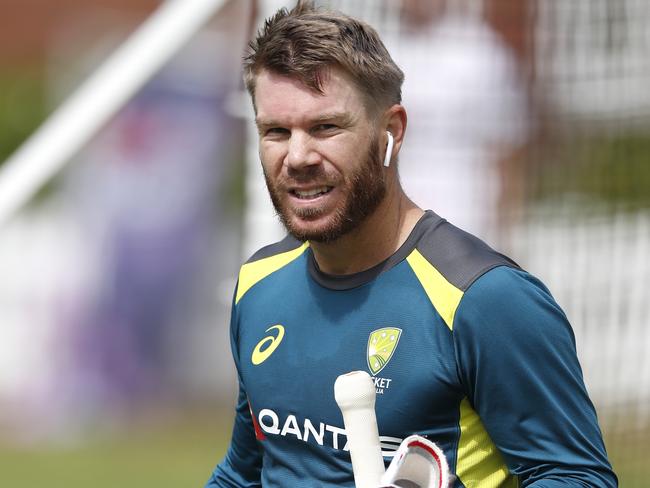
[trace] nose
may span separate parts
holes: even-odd
[[[312,137],[307,133],[294,130],[288,140],[287,153],[285,157],[285,164],[290,169],[299,170],[309,166],[313,166],[320,163],[320,157],[318,153],[315,149]]]

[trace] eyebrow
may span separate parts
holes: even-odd
[[[310,125],[315,125],[326,122],[334,121],[338,122],[342,126],[348,126],[353,124],[353,118],[349,113],[343,112],[333,112],[331,113],[326,113],[309,120]],[[258,128],[276,127],[277,126],[281,127],[283,124],[272,119],[263,119],[256,116],[255,122]]]

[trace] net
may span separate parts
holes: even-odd
[[[481,236],[510,255],[548,285],[572,322],[587,386],[596,405],[610,456],[623,487],[642,487],[649,473],[645,459],[650,437],[650,361],[643,351],[650,343],[650,123],[650,37],[647,33],[650,5],[644,0],[577,0],[449,2],[446,13],[433,8],[443,2],[408,0],[334,0],[322,3],[364,19],[377,28],[406,77],[403,94],[410,125],[401,155],[400,171],[405,188],[418,204],[431,208],[453,222]],[[259,228],[260,208],[255,207],[255,227]],[[283,2],[267,2],[270,11]]]

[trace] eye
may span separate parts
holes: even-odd
[[[289,134],[289,130],[281,127],[273,127],[266,129],[266,130],[264,134],[266,136],[282,136],[287,135]]]
[[[337,126],[333,124],[318,124],[313,128],[313,132],[320,133],[327,132],[331,132],[339,128]]]

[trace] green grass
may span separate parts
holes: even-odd
[[[0,70],[0,165],[38,126],[45,119],[47,112],[45,97],[44,75],[41,68],[34,66],[21,66],[10,70],[4,69]]]
[[[538,153],[537,170],[529,177],[533,184],[532,197],[536,199],[554,199],[568,194],[584,197],[586,202],[599,202],[609,208],[618,210],[635,211],[650,208],[650,159],[650,135],[646,132],[637,134],[629,133],[619,135],[612,133],[608,136],[572,137],[567,141],[554,141],[551,147],[542,147]],[[602,205],[594,208],[587,204],[585,211],[602,212]]]
[[[605,440],[610,460],[619,479],[619,485],[623,488],[647,488],[650,477],[650,465],[647,460],[650,446],[650,426],[646,423],[635,421],[634,413],[629,413],[627,417],[625,412],[621,411],[619,419],[615,419],[612,423],[615,428],[610,432],[605,432]]]
[[[230,437],[232,411],[215,410],[207,413],[190,411],[172,417],[152,419],[126,426],[109,435],[99,436],[73,447],[14,448],[0,442],[0,486],[16,488],[120,488],[124,487],[153,488],[203,487],[216,463],[223,457]],[[645,488],[650,477],[650,468],[646,460],[648,443],[647,436],[639,432],[638,435],[608,439],[610,457],[619,477],[621,488]]]
[[[137,424],[112,435],[99,437],[71,447],[48,447],[14,448],[0,444],[0,485],[14,488],[70,488],[83,487],[102,488],[133,487],[143,488],[202,487],[216,464],[224,454],[230,435],[231,422],[229,413],[217,412],[213,415],[191,413],[187,417],[149,423],[145,426]]]

